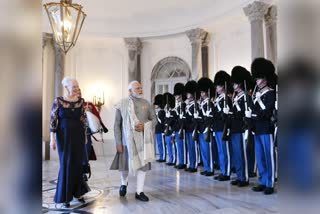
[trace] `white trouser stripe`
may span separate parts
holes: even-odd
[[[243,132],[242,136],[242,140],[243,150],[244,158],[245,176],[247,182],[249,180],[248,171],[248,164],[247,159],[246,148],[245,137]]]
[[[211,172],[215,171],[213,169],[213,165],[212,150],[212,143],[210,140],[209,145],[209,156],[210,166]]]
[[[166,159],[166,155],[165,142],[164,134],[162,134],[162,143],[163,153],[163,157],[160,159],[165,160]]]
[[[276,160],[275,167],[275,178],[279,177],[278,176],[278,149],[279,148],[275,147],[275,162]]]
[[[176,165],[179,165],[180,164],[179,160],[180,162],[179,157],[179,152],[177,140],[175,140],[176,150],[177,157],[176,160],[177,158]]]
[[[273,137],[270,133],[270,148],[271,158],[272,174],[272,182],[271,187],[273,187],[274,183],[274,179],[275,175],[273,174],[275,174],[274,161],[274,146]]]
[[[229,141],[224,142],[226,143],[227,157],[228,164],[227,165],[227,175],[230,176],[230,160],[229,145]]]
[[[194,141],[195,147],[195,153],[196,157],[194,158],[196,159],[195,168],[199,167],[198,166],[198,152],[197,141]]]
[[[187,164],[187,162],[186,155],[187,157],[186,150],[186,146],[185,142],[186,142],[185,132],[183,130],[183,138],[184,136],[183,141],[182,143],[183,147],[184,163],[182,164]]]

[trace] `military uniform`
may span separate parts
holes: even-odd
[[[231,120],[231,124],[230,128],[231,136],[232,151],[236,172],[237,176],[236,180],[231,182],[232,185],[238,185],[239,187],[248,186],[249,184],[249,176],[246,146],[245,125],[244,119],[245,115],[245,110],[247,110],[249,101],[246,100],[249,98],[244,90],[245,90],[244,84],[246,84],[246,87],[252,86],[251,77],[250,73],[244,68],[240,66],[235,66],[232,70],[231,82],[234,84],[238,84],[237,92],[232,102],[232,108],[230,109],[229,116]]]
[[[174,124],[173,125],[173,129],[175,138],[175,142],[177,150],[177,163],[176,167],[177,169],[181,169],[186,168],[186,161],[187,153],[186,155],[185,136],[184,128],[185,118],[185,111],[186,105],[184,101],[184,85],[181,83],[177,83],[174,87],[174,95],[177,96],[177,95],[181,96],[181,100],[180,102],[176,102],[176,106],[174,110],[175,112],[173,115]]]
[[[161,162],[165,162],[166,158],[166,151],[164,141],[164,134],[163,134],[165,127],[165,112],[163,108],[163,95],[160,94],[155,97],[154,105],[159,107],[155,109],[157,120],[157,124],[155,128],[155,134],[157,146],[159,154],[159,159],[156,161]]]
[[[197,150],[197,143],[193,138],[194,133],[196,126],[196,122],[194,119],[195,108],[196,102],[194,98],[191,100],[187,100],[186,111],[185,129],[186,135],[186,141],[188,152],[188,167],[186,170],[190,172],[196,172],[197,170],[198,163],[197,158],[198,157]],[[197,87],[197,82],[193,81],[188,81],[185,87],[185,92],[193,95],[196,93]]]
[[[215,132],[215,136],[217,144],[220,167],[220,175],[215,177],[216,180],[223,181],[230,180],[231,168],[230,142],[223,140],[223,136],[225,128],[228,124],[227,115],[223,112],[223,108],[227,107],[231,108],[231,101],[229,97],[224,93],[227,93],[230,79],[230,75],[223,71],[219,71],[215,76],[214,82],[215,86],[225,86],[225,83],[227,83],[227,87],[225,90],[225,92],[218,95],[214,102],[213,117],[213,131]]]
[[[274,147],[273,134],[274,128],[273,124],[271,120],[274,108],[275,108],[275,91],[267,86],[265,86],[258,89],[252,96],[253,101],[252,112],[248,112],[246,116],[250,118],[250,116],[254,127],[254,134],[256,156],[258,169],[260,177],[258,186],[253,187],[253,191],[264,191],[265,194],[272,194],[274,190],[275,169],[274,152]],[[253,78],[258,79],[264,79],[268,82],[272,81],[275,75],[275,69],[271,61],[267,60],[263,58],[259,58],[254,60],[251,66],[251,70]]]
[[[214,169],[212,157],[212,151],[211,132],[211,128],[212,108],[208,109],[213,105],[210,104],[212,104],[209,97],[207,96],[209,95],[208,91],[212,94],[214,93],[213,88],[213,83],[210,79],[206,78],[201,78],[198,82],[198,89],[200,92],[204,92],[206,93],[206,97],[201,101],[199,111],[198,122],[199,138],[200,152],[203,163],[204,171],[200,174],[207,176],[212,176],[214,173]]]
[[[165,107],[165,128],[164,135],[168,156],[167,165],[171,166],[176,164],[176,148],[174,142],[173,136],[174,132],[173,132],[174,118],[175,110],[174,112],[175,103],[175,99],[173,95],[169,93],[166,93],[162,96],[164,97]]]

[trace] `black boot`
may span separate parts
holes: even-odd
[[[266,188],[266,186],[264,185],[257,185],[259,186],[255,186],[251,189],[256,192],[261,192],[265,190]]]
[[[249,185],[249,182],[247,181],[240,181],[240,184],[239,182],[238,187],[244,187]]]
[[[266,187],[268,188],[265,188],[264,193],[265,195],[269,195],[274,193],[274,188],[270,187]]]
[[[233,180],[232,182],[231,180],[231,185],[237,186],[235,185],[237,185],[242,181],[238,180]]]

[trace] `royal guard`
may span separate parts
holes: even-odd
[[[219,71],[215,76],[214,83],[217,95],[216,99],[214,100],[213,117],[214,124],[213,125],[213,130],[215,134],[215,137],[217,144],[220,167],[220,174],[215,177],[215,180],[224,181],[230,180],[231,168],[230,140],[230,126],[228,118],[229,111],[231,107],[231,100],[228,95],[232,90],[230,86],[230,75],[224,71]]]
[[[216,94],[214,92],[213,82],[208,78],[204,77],[198,80],[198,89],[200,92],[201,100],[199,113],[198,118],[198,122],[199,138],[200,150],[201,158],[203,162],[204,171],[201,172],[202,175],[209,176],[214,176],[214,169],[212,157],[211,129],[212,119],[212,103],[210,99],[212,95]]]
[[[243,67],[239,66],[235,66],[232,70],[231,75],[231,81],[235,95],[232,101],[232,106],[229,113],[229,117],[231,121],[230,125],[232,156],[234,161],[237,177],[235,180],[231,181],[231,185],[236,185],[240,187],[249,186],[249,173],[248,166],[247,147],[247,143],[254,143],[248,141],[248,134],[251,130],[245,123],[245,112],[249,107],[251,99],[247,92],[253,87],[253,83],[250,72]]]
[[[259,175],[259,184],[251,189],[254,191],[259,192],[263,191],[265,195],[272,194],[274,191],[275,167],[274,154],[274,141],[273,139],[274,125],[272,121],[273,112],[275,108],[275,90],[274,90],[268,86],[275,78],[275,68],[271,61],[261,58],[257,58],[252,63],[251,68],[252,76],[254,79],[257,87],[252,96],[253,104],[245,113],[246,117],[251,118],[252,126],[253,124],[256,157]]]
[[[154,102],[154,106],[157,119],[157,124],[155,128],[155,133],[157,146],[159,154],[159,159],[156,161],[159,162],[165,162],[166,160],[166,152],[164,140],[164,133],[163,135],[165,128],[165,113],[164,108],[163,95],[161,94],[159,94],[155,96]]]
[[[196,91],[197,93],[197,82],[192,80],[192,81],[187,82],[185,86],[185,91],[187,99],[186,100],[186,118],[185,123],[186,141],[188,152],[188,168],[184,169],[192,173],[197,171],[198,162],[197,145],[197,135],[196,122],[194,119],[197,114]]]
[[[173,129],[174,121],[174,117],[175,109],[174,111],[175,105],[175,98],[172,94],[167,92],[163,94],[163,102],[165,114],[165,123],[164,136],[167,149],[168,156],[167,165],[172,166],[176,164],[176,149],[173,136],[172,135],[174,134]]]
[[[186,159],[187,155],[185,143],[185,132],[184,128],[185,124],[185,110],[186,106],[185,102],[184,102],[186,98],[185,93],[185,89],[184,84],[180,83],[176,83],[174,87],[174,94],[176,101],[176,106],[175,106],[173,130],[174,132],[175,142],[177,150],[177,164],[175,167],[178,169],[182,169],[186,168]]]

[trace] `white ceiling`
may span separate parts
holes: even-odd
[[[241,8],[251,2],[251,0],[73,0],[73,2],[82,5],[87,17],[83,25],[82,34],[86,35],[97,36],[127,37],[136,36],[141,37],[166,35],[180,32],[197,27],[200,27],[228,13],[236,8]],[[44,31],[51,32],[47,16],[44,11],[43,15]],[[52,2],[57,2],[60,0],[43,0],[43,3]]]

